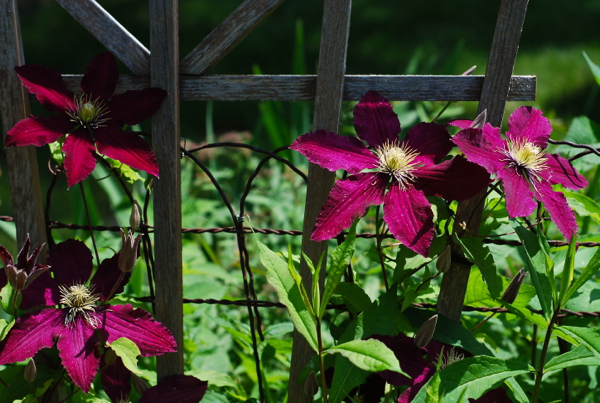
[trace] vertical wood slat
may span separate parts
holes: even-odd
[[[351,0],[325,0],[324,5],[321,40],[313,121],[313,130],[323,129],[338,133],[342,102],[351,11]],[[303,230],[302,250],[313,262],[317,262],[322,254],[327,252],[328,242],[312,242],[310,238],[318,213],[326,199],[334,182],[335,174],[310,163],[309,168]],[[293,339],[292,357],[288,390],[289,403],[307,403],[312,401],[313,397],[305,394],[302,384],[297,382],[300,373],[314,353],[308,344],[296,330]],[[311,289],[311,275],[307,265],[303,261],[300,268],[300,273],[307,289]],[[323,282],[324,276],[319,281]]]
[[[516,59],[522,29],[529,0],[503,0],[501,3],[485,76],[478,113],[487,110],[487,121],[497,127],[501,126],[509,90],[511,77]],[[456,321],[460,321],[471,265],[453,260],[450,270],[444,274],[438,301],[437,311]],[[469,233],[478,233],[485,200],[486,190],[470,199],[459,203],[455,223],[455,230],[460,236],[463,231],[459,224],[464,222]],[[459,245],[453,245],[453,252],[462,255]]]
[[[29,233],[33,248],[47,241],[43,205],[35,146],[5,148],[13,211],[17,232],[17,242],[20,248]],[[1,0],[0,11],[0,41],[4,49],[0,55],[0,111],[3,124],[2,128],[3,136],[20,120],[30,116],[30,106],[28,93],[13,70],[15,66],[25,64],[23,50],[17,4],[17,0]],[[41,263],[46,260],[46,255],[43,251],[38,259]]]
[[[169,375],[183,373],[183,317],[181,211],[180,157],[180,113],[179,68],[178,11],[178,0],[150,0],[151,86],[165,89],[169,94],[152,120],[152,141],[160,172],[160,178],[154,181],[153,193],[154,199],[154,240],[155,252],[154,275],[156,287],[155,318],[166,325],[172,332],[178,346],[178,352],[167,354],[157,357],[157,375],[159,379]]]

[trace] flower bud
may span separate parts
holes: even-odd
[[[143,395],[143,394],[149,387],[145,380],[144,380],[135,374],[131,372],[131,377],[134,389],[135,389],[138,394]]]
[[[510,304],[512,304],[515,300],[518,295],[521,286],[527,274],[522,267],[512,280],[502,295],[500,299]]]
[[[122,243],[122,247],[119,256],[118,265],[119,269],[123,272],[131,272],[134,267],[138,257],[138,250],[142,235],[138,235],[134,240],[133,233],[128,231],[126,232],[121,228]]]
[[[314,396],[318,393],[319,387],[317,379],[315,374],[312,370],[304,383],[304,393],[308,396]]]
[[[444,273],[450,268],[452,260],[451,257],[452,252],[451,249],[450,245],[447,245],[445,249],[440,253],[436,262],[436,268],[440,273]]]
[[[415,345],[419,347],[426,347],[432,339],[435,332],[437,322],[438,318],[438,314],[434,315],[425,322],[423,324],[420,328],[415,335],[414,340]]]
[[[37,373],[37,369],[34,360],[31,358],[26,365],[24,372],[24,379],[30,383],[34,381],[36,377]]]
[[[40,245],[31,255],[28,255],[31,242],[29,236],[18,255],[16,264],[8,251],[4,247],[0,246],[0,257],[3,261],[5,265],[5,269],[8,280],[11,286],[16,290],[21,291],[27,288],[35,278],[51,267],[47,265],[36,265],[36,261],[38,256],[45,244]]]
[[[130,228],[133,230],[139,228],[141,222],[140,209],[138,204],[135,200],[134,203],[132,207],[132,211],[129,220]]]

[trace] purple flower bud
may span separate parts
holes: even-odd
[[[132,211],[129,219],[129,223],[132,230],[139,228],[141,221],[140,213],[140,209],[138,204],[135,200],[134,203],[132,207]]]
[[[119,256],[118,265],[119,269],[123,272],[131,272],[134,267],[138,257],[138,250],[142,235],[138,235],[134,240],[133,236],[133,232],[126,231],[127,233],[121,228],[122,243],[122,247]]]
[[[317,379],[315,374],[312,370],[304,382],[304,393],[308,396],[314,396],[318,393],[319,387]]]
[[[131,373],[132,380],[133,386],[137,393],[141,395],[149,388],[149,386],[147,382],[133,373]]]
[[[419,347],[426,347],[432,339],[435,332],[437,322],[438,318],[437,314],[427,320],[416,333],[414,339],[414,343]]]
[[[14,289],[21,291],[25,289],[41,274],[51,267],[47,265],[35,265],[36,261],[41,251],[45,244],[40,245],[30,256],[28,254],[31,243],[29,235],[26,241],[18,255],[16,266],[11,255],[4,247],[0,246],[0,258],[4,261],[6,274],[9,282]]]
[[[501,296],[501,300],[502,300],[510,304],[512,304],[515,300],[518,295],[521,286],[527,274],[522,268],[515,276],[512,280],[509,285]]]
[[[36,377],[37,373],[37,369],[34,361],[32,357],[26,365],[24,372],[24,378],[30,383],[34,381]]]
[[[436,268],[440,273],[444,273],[450,268],[452,260],[451,257],[452,252],[451,249],[450,245],[447,245],[445,249],[440,253],[436,262]]]

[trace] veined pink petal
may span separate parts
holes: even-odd
[[[354,119],[354,124],[358,137],[364,141],[372,148],[376,148],[388,142],[392,142],[397,141],[401,128],[398,116],[394,113],[392,105],[383,97],[375,91],[370,91],[365,94],[361,100],[356,106],[353,113]]]
[[[104,390],[111,400],[113,402],[128,402],[131,389],[131,373],[124,365],[121,358],[118,355],[114,363],[106,367],[104,367],[104,361],[102,361],[102,366],[104,368],[101,373],[101,380]]]
[[[587,180],[581,175],[577,171],[568,160],[565,159],[556,154],[546,154],[546,158],[545,162],[546,168],[541,171],[540,175],[543,179],[548,181],[552,184],[560,184],[570,189],[576,190],[587,186]]]
[[[85,284],[91,275],[93,268],[93,259],[92,254],[88,247],[81,241],[73,239],[68,239],[56,245],[53,249],[48,252],[48,258],[47,262],[59,283],[65,286],[70,286],[76,284]]]
[[[62,327],[57,346],[59,350],[59,355],[66,370],[73,381],[84,393],[88,393],[98,371],[100,362],[99,340],[96,334],[96,329],[89,324],[84,318],[78,317],[70,325]]]
[[[22,291],[22,299],[20,309],[27,310],[35,307],[44,306],[59,305],[61,297],[59,290],[59,283],[55,278],[51,277],[49,272],[47,271],[37,277],[27,288]]]
[[[64,321],[64,313],[60,310],[52,308],[43,310],[30,314],[25,314],[18,318],[5,339],[0,342],[0,365],[23,361],[34,356],[40,349],[52,347]]]
[[[530,188],[530,183],[522,176],[517,173],[514,169],[507,168],[499,171],[498,174],[498,179],[502,181],[503,186],[506,199],[506,207],[510,217],[512,218],[519,217],[524,217],[530,215],[537,206],[537,204],[533,198],[533,194]]]
[[[67,89],[66,85],[60,74],[54,70],[45,66],[33,64],[27,64],[27,65],[15,67],[16,72],[24,86],[27,88],[29,92],[36,95],[36,97],[45,108],[50,111],[65,114],[65,110],[70,109],[73,105],[74,93]]]
[[[98,128],[94,130],[95,139],[98,152],[129,166],[135,169],[142,170],[154,176],[158,177],[159,171],[155,156],[147,142],[140,137],[136,132],[127,132],[114,125],[106,125]]]
[[[470,127],[473,122],[473,120],[455,120],[448,123],[448,125],[458,127],[461,129],[466,129],[470,128]]]
[[[117,254],[112,257],[102,261],[99,268],[90,282],[94,287],[94,292],[101,295],[101,301],[105,301],[115,284],[119,279],[122,273],[118,266],[119,254]],[[131,272],[127,272],[124,276],[120,284],[115,291],[115,294],[122,292],[129,279],[131,276]]]
[[[385,196],[383,207],[383,218],[394,237],[407,247],[417,253],[427,257],[429,252],[429,248],[434,235],[433,230],[433,212],[430,204],[422,192],[409,186],[406,190],[401,190],[397,182],[393,182],[391,187]]]
[[[64,116],[58,116],[38,117],[32,116],[18,122],[7,134],[5,141],[5,146],[21,146],[34,145],[40,147],[56,141],[74,128],[74,123]]]
[[[314,241],[321,241],[330,239],[336,236],[344,229],[349,228],[354,220],[358,217],[362,217],[370,205],[378,205],[382,203],[384,194],[389,178],[387,175],[372,173],[363,173],[340,180],[336,182],[323,206],[320,211],[316,221],[315,227],[310,239]]]
[[[290,149],[300,152],[311,162],[331,171],[335,171],[342,168],[352,174],[355,174],[365,169],[375,168],[378,164],[378,158],[366,147],[362,141],[354,137],[341,136],[335,133],[323,130],[319,130],[315,132],[304,134],[297,139],[290,145]]]
[[[133,125],[138,124],[151,118],[161,105],[162,101],[166,98],[167,94],[165,90],[157,88],[146,88],[142,90],[129,90],[124,93],[115,95],[110,103],[109,107],[110,113],[109,118],[117,122],[118,125],[125,125],[123,124]]]
[[[203,397],[207,390],[208,382],[200,380],[192,376],[184,375],[171,375],[160,380],[157,385],[146,390],[140,399],[139,403],[163,403],[167,402],[188,403],[198,403]]]
[[[507,142],[502,137],[501,132],[499,127],[493,127],[490,123],[486,123],[483,128],[483,132],[482,132],[484,140],[495,150],[502,150],[507,148]]]
[[[68,135],[62,149],[65,155],[65,159],[64,164],[67,177],[67,183],[69,188],[82,181],[91,174],[95,167],[96,163],[96,149],[92,138],[86,129],[80,128]]]
[[[83,93],[89,96],[94,100],[98,98],[104,100],[110,98],[114,91],[119,79],[119,75],[116,62],[111,52],[105,52],[93,57],[86,68],[85,73],[80,86]]]
[[[548,210],[551,219],[556,225],[568,242],[570,240],[573,234],[577,232],[577,222],[573,211],[568,204],[566,198],[562,192],[557,192],[553,190],[551,185],[542,181],[541,183],[536,183],[534,190],[535,195],[538,200],[544,203],[544,207]]]
[[[547,147],[552,129],[550,122],[547,118],[543,116],[541,111],[530,106],[523,106],[514,111],[509,118],[508,126],[509,130],[506,134],[507,139],[515,141],[526,142],[532,143],[543,149]]]
[[[482,166],[490,173],[494,173],[503,168],[507,164],[503,161],[506,157],[495,147],[486,140],[483,134],[484,129],[466,129],[462,130],[451,139],[459,148],[466,157],[467,160]]]
[[[449,135],[444,126],[433,123],[420,123],[410,129],[402,143],[407,145],[414,150],[418,152],[420,156],[425,156],[434,160],[436,163],[443,159],[454,146]]]

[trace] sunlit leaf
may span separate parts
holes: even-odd
[[[383,342],[373,339],[365,340],[354,340],[344,343],[338,345],[325,351],[328,354],[338,353],[349,359],[356,366],[363,370],[371,372],[378,372],[388,370],[400,373],[407,376],[400,368],[400,364],[393,351],[388,348]]]

